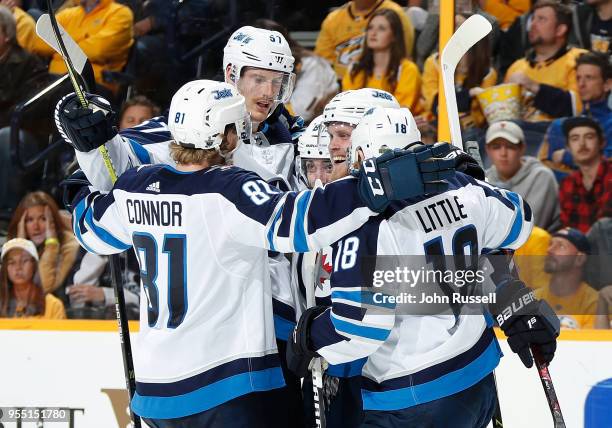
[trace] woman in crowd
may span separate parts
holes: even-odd
[[[401,22],[397,14],[389,9],[379,9],[371,16],[366,31],[365,45],[361,55],[357,61],[350,66],[342,80],[342,91],[368,87],[379,89],[392,93],[396,98],[402,107],[406,107],[415,115],[419,114],[422,110],[420,102],[421,76],[416,64],[408,59]]]
[[[0,270],[0,317],[34,317],[48,319],[62,319],[66,318],[64,307],[61,301],[51,294],[45,294],[41,286],[37,284],[34,280],[38,267],[38,253],[36,247],[31,241],[20,238],[15,238],[6,242],[2,247],[1,258],[2,264]]]
[[[457,102],[460,120],[465,139],[477,139],[484,131],[480,130],[485,126],[486,121],[477,98],[470,95],[470,89],[477,87],[485,88],[496,85],[497,79],[497,73],[492,66],[489,36],[485,37],[471,48],[458,64],[455,74],[455,80],[457,95]],[[438,107],[438,86],[440,67],[439,54],[435,53],[427,58],[424,65],[422,94],[427,115],[426,119],[437,117]],[[465,13],[456,15],[455,20],[455,27],[460,26],[471,14]]]
[[[74,263],[79,249],[79,245],[72,233],[66,221],[62,220],[57,205],[51,196],[41,191],[28,193],[21,201],[16,209],[9,225],[7,239],[20,238],[31,240],[36,247],[39,258],[39,278],[37,278],[45,293],[53,292],[62,286]]]

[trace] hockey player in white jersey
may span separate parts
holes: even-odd
[[[330,155],[333,163],[333,171],[332,176],[333,180],[346,176],[348,168],[346,162],[348,150],[350,146],[352,132],[367,110],[377,106],[388,108],[400,108],[399,104],[393,95],[381,90],[369,88],[362,89],[345,91],[336,95],[324,108],[324,123],[331,138],[329,148]]]
[[[293,177],[294,153],[298,137],[304,129],[303,119],[290,115],[282,103],[288,100],[291,94],[295,77],[293,70],[294,59],[285,38],[278,32],[246,26],[235,31],[230,37],[224,49],[223,65],[226,82],[236,87],[245,98],[246,106],[252,121],[252,133],[246,144],[240,146],[234,154],[233,164],[257,173],[268,182],[273,182],[287,190]],[[99,97],[88,96],[88,101],[97,112],[72,119],[75,128],[80,128],[84,145],[75,152],[79,165],[94,187],[100,190],[108,190],[113,186],[103,166],[103,161],[97,147],[105,144],[115,168],[119,174],[130,167],[150,163],[163,163],[174,167],[175,163],[167,149],[172,140],[165,117],[154,118],[135,127],[117,132],[108,116],[115,114],[110,112],[110,104]],[[72,109],[80,102],[74,93],[62,99],[59,108]],[[171,123],[176,119],[170,116],[167,120]]]
[[[310,191],[282,193],[255,174],[233,166],[224,166],[224,159],[238,144],[241,131],[249,128],[243,98],[230,85],[210,81],[207,87],[173,97],[170,114],[177,118],[170,127],[177,141],[170,146],[176,165],[144,165],[124,172],[107,195],[86,186],[81,188],[74,200],[73,227],[77,239],[90,252],[112,255],[134,246],[141,266],[142,295],[140,333],[135,349],[136,393],[132,402],[133,411],[155,427],[182,426],[283,427],[290,426],[287,416],[277,404],[282,401],[277,392],[284,384],[274,340],[267,251],[298,252],[312,251],[329,244],[364,223],[368,217],[385,209],[389,202],[388,193],[407,196],[444,189],[444,184],[431,175],[442,167],[445,176],[450,172],[442,159],[432,158],[434,154],[446,155],[445,147],[435,147],[425,152],[404,152],[373,159],[372,168],[362,170],[359,179],[351,178]],[[83,144],[71,121],[62,122],[62,114],[57,114],[61,133],[73,147]],[[194,98],[207,99],[206,117],[188,109]],[[397,167],[406,173],[388,175],[388,171]],[[65,113],[79,115],[79,109]]]
[[[410,255],[445,263],[441,255],[478,262],[478,255],[497,249],[516,249],[526,241],[532,229],[532,213],[527,203],[517,194],[495,188],[457,171],[456,177],[448,180],[450,190],[436,195],[425,195],[392,203],[378,216],[370,218],[363,226],[332,245],[334,264],[331,276],[332,307],[317,307],[306,310],[302,315],[288,345],[288,365],[302,377],[312,357],[321,356],[333,365],[368,357],[361,374],[364,415],[361,427],[485,428],[492,419],[496,395],[492,373],[502,355],[492,329],[493,318],[485,311],[471,315],[435,314],[416,315],[387,297],[388,289],[371,287],[381,263],[371,263],[373,257]],[[560,323],[546,302],[536,300],[530,290],[521,282],[509,276],[497,277],[496,303],[487,307],[508,337],[508,343],[528,368],[532,364],[530,346],[538,349],[545,363],[553,359]],[[348,165],[356,165],[372,154],[406,146],[406,141],[418,141],[420,136],[409,110],[376,108],[370,111],[353,132]],[[383,274],[393,273],[395,266],[387,266]],[[405,286],[399,290],[410,292],[411,287]]]

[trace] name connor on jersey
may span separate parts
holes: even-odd
[[[127,199],[126,204],[127,207],[128,221],[133,224],[147,225],[152,226],[182,226],[182,204],[177,201],[157,201],[133,199]]]

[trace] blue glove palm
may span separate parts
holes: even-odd
[[[392,200],[404,200],[425,194],[440,193],[448,190],[448,184],[444,180],[454,177],[455,173],[455,163],[453,159],[442,159],[452,150],[448,143],[438,143],[432,146],[428,146],[421,144],[414,145],[408,149],[389,151],[378,157],[365,160],[357,173],[359,180],[359,192],[362,199],[369,208],[376,212],[383,212]]]

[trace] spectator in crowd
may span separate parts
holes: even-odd
[[[398,14],[402,23],[406,52],[409,57],[411,56],[414,42],[414,29],[406,13],[398,4],[390,0],[351,0],[330,13],[323,22],[316,42],[315,53],[328,60],[333,66],[338,79],[342,79],[350,63],[355,61],[360,56],[368,19],[377,9],[389,9]]]
[[[160,115],[160,108],[154,103],[146,97],[142,95],[138,95],[125,101],[121,107],[119,118],[119,130],[121,130],[139,125],[145,121]]]
[[[35,22],[33,18],[21,8],[22,4],[21,0],[0,0],[0,5],[8,7],[12,12],[16,22],[16,29],[17,43],[24,49],[28,51],[32,51],[35,34]]]
[[[479,6],[486,12],[494,16],[497,20],[502,30],[506,31],[518,17],[528,11],[531,5],[531,0],[478,0]]]
[[[608,329],[612,328],[612,284],[599,291],[599,298],[597,308],[597,313],[595,321],[595,328],[600,329]]]
[[[608,97],[612,88],[612,68],[607,54],[589,52],[579,56],[576,63],[576,73],[579,95],[583,105],[582,115],[591,117],[597,120],[603,128],[606,139],[604,154],[606,158],[612,158],[612,111],[608,104]],[[562,127],[565,118],[554,120],[548,129],[543,142],[539,150],[538,157],[542,162],[553,170],[559,182],[576,168],[569,151],[566,146],[566,142]]]
[[[8,8],[0,5],[0,209],[14,208],[17,203],[23,182],[23,176],[17,173],[11,160],[10,151],[10,118],[15,106],[47,81],[46,66],[36,56],[29,53],[18,45],[16,37],[16,25],[15,18]],[[23,130],[19,133],[22,146],[22,152],[26,154],[37,151],[37,143],[36,138],[31,132]],[[24,126],[35,126],[35,121],[27,121]]]
[[[501,77],[505,76],[510,66],[516,61],[524,57],[527,51],[531,48],[531,44],[529,40],[529,30],[533,14],[531,10],[516,18],[509,28],[501,32],[499,44],[500,48],[497,52],[496,65]]]
[[[590,118],[581,116],[565,119],[563,126],[569,150],[578,170],[569,175],[561,182],[559,195],[561,214],[561,221],[564,226],[575,228],[586,234],[595,221],[601,217],[612,217],[612,169],[610,165],[611,161],[604,158],[602,153],[605,142],[602,130],[598,123]]]
[[[127,62],[129,51],[133,41],[133,14],[128,7],[117,3],[113,0],[84,0],[77,6],[66,8],[57,14],[57,20],[82,49],[92,64],[96,82],[114,91],[117,87],[103,81],[102,71],[121,71]],[[62,74],[67,71],[62,57],[41,39],[36,36],[33,50],[41,56],[52,56],[48,71],[53,74]]]
[[[428,13],[427,18],[422,30],[418,36],[415,46],[415,60],[418,66],[422,69],[425,61],[429,56],[439,50],[438,41],[439,43],[439,23],[440,17],[438,11]],[[456,13],[476,13],[485,17],[491,24],[493,28],[489,36],[491,53],[495,55],[499,46],[501,35],[500,27],[496,18],[492,15],[482,10],[478,3],[478,0],[471,0],[469,7],[462,7],[457,1],[455,5]]]
[[[3,245],[1,255],[2,265],[0,269],[0,317],[34,317],[46,319],[61,319],[66,318],[63,304],[59,299],[50,294],[45,294],[40,285],[36,283],[34,279],[37,271],[39,258],[35,245],[31,241],[20,238],[15,238],[8,241]]]
[[[590,251],[589,243],[585,235],[573,228],[565,228],[553,234],[544,264],[545,271],[551,275],[550,283],[546,286],[535,290],[535,294],[538,299],[546,300],[555,311],[561,320],[561,326],[567,328],[594,328],[595,316],[598,299],[598,293],[583,280],[583,269]]]
[[[574,30],[573,34],[576,39],[576,43],[579,47],[608,55],[612,54],[612,0],[587,0],[582,3],[578,3],[575,7],[573,16]]]
[[[612,284],[612,265],[609,260],[612,255],[612,217],[604,217],[597,220],[588,231],[587,236],[593,255],[591,256],[587,265],[586,278],[590,285],[594,288],[600,290],[605,287]]]
[[[365,44],[360,56],[349,68],[343,77],[342,86],[342,91],[366,88],[366,87],[384,90],[393,94],[402,107],[406,107],[415,115],[420,114],[422,110],[420,100],[421,76],[417,66],[407,58],[401,21],[397,13],[389,9],[379,9],[372,14],[367,26]]]
[[[486,153],[493,164],[486,172],[487,179],[492,184],[501,188],[507,189],[519,194],[528,202],[533,211],[535,225],[545,230],[554,231],[560,226],[559,215],[558,185],[552,171],[535,158],[530,156],[525,156],[526,147],[524,133],[517,124],[509,121],[500,121],[492,124],[488,129],[486,135]]]
[[[568,116],[580,112],[582,106],[577,94],[577,87],[575,65],[576,57],[585,51],[575,48],[569,48],[567,44],[568,35],[571,31],[572,19],[572,13],[569,7],[553,0],[538,0],[534,6],[528,37],[533,49],[527,52],[525,57],[514,62],[507,71],[505,81],[520,84],[524,92],[524,103],[523,120],[530,122],[549,121],[556,117]],[[540,136],[539,144],[547,125],[543,125],[543,130],[539,130]]]
[[[518,249],[514,253],[514,258],[521,280],[525,282],[530,288],[535,289],[542,287],[548,284],[550,280],[550,275],[544,269],[545,258],[550,244],[551,236],[547,231],[535,225],[528,240]]]
[[[289,102],[286,106],[292,114],[302,117],[305,122],[309,122],[322,113],[324,107],[331,98],[338,93],[340,88],[334,71],[329,62],[313,52],[303,47],[292,38],[285,27],[274,21],[266,19],[258,19],[255,23],[256,27],[279,32],[284,36],[288,43],[294,58],[294,72],[296,76],[296,83]]]
[[[69,318],[89,318],[106,319],[115,316],[113,309],[115,304],[114,290],[111,285],[112,281],[109,260],[107,256],[101,256],[81,250],[82,257],[78,267],[73,276],[71,284],[67,289],[69,300],[68,314]],[[134,252],[130,251],[119,255],[119,268],[121,272],[121,283],[129,319],[138,319],[140,288],[140,271]]]
[[[51,196],[41,191],[28,193],[18,205],[8,226],[8,239],[21,238],[30,240],[35,244],[39,258],[39,281],[45,293],[55,292],[63,285],[66,278],[73,266],[79,249],[79,245],[72,232],[61,217],[57,205]]]
[[[457,103],[464,139],[472,139],[476,140],[485,132],[480,130],[485,124],[485,119],[478,100],[470,95],[470,89],[477,87],[484,88],[494,86],[497,81],[497,73],[491,65],[491,55],[489,45],[489,38],[485,37],[473,46],[457,65],[455,76]],[[437,117],[438,105],[438,86],[440,70],[439,54],[435,53],[427,59],[424,66],[422,92],[425,110],[427,111],[426,118]],[[471,14],[466,13],[455,16],[455,27],[462,24]]]

